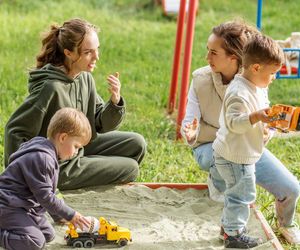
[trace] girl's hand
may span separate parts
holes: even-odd
[[[196,137],[197,131],[198,131],[199,123],[197,118],[194,118],[192,122],[193,123],[186,123],[183,129],[183,131],[185,135],[187,142],[189,142],[193,141]]]
[[[107,78],[107,82],[108,80],[109,87],[108,89],[111,94],[111,100],[115,105],[119,103],[120,99],[120,94],[121,84],[119,80],[119,73],[117,72],[113,75],[109,75]]]
[[[75,212],[75,214],[70,222],[75,226],[76,229],[78,227],[83,231],[84,228],[89,228],[90,226],[90,221],[79,213],[77,212]]]

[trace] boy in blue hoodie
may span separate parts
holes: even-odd
[[[35,250],[42,249],[46,242],[52,241],[56,235],[53,226],[46,220],[45,213],[47,211],[51,214],[62,218],[81,228],[85,226],[89,226],[89,221],[83,216],[65,204],[63,200],[56,197],[55,192],[57,186],[59,173],[59,167],[58,160],[64,160],[72,158],[77,154],[79,149],[86,145],[90,141],[91,135],[91,128],[88,120],[82,112],[72,108],[63,108],[56,112],[50,121],[47,133],[47,139],[43,137],[35,137],[29,141],[22,144],[18,151],[11,155],[8,166],[0,177],[0,245],[6,249],[25,250]]]

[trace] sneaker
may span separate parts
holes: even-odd
[[[224,241],[224,237],[225,233],[224,228],[225,227],[221,226],[219,236],[219,240]],[[244,234],[245,234],[249,233],[250,229],[249,231],[247,227],[244,227],[241,233]]]
[[[225,248],[234,248],[247,249],[255,247],[261,244],[262,244],[262,239],[248,236],[244,233],[234,236],[228,236],[225,232],[224,237],[224,242]]]
[[[291,226],[285,227],[280,227],[278,230],[283,237],[291,244],[300,244],[300,232],[298,224],[294,222]]]
[[[216,202],[224,203],[224,194],[219,191],[214,185],[212,180],[210,176],[209,176],[207,180],[208,189],[209,191],[209,195],[210,199]]]

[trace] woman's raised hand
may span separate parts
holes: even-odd
[[[107,77],[107,82],[108,80],[109,87],[108,89],[111,94],[111,100],[113,103],[114,104],[118,104],[120,100],[121,96],[120,94],[121,84],[119,80],[119,72],[116,72],[113,76],[112,74]]]

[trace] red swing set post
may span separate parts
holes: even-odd
[[[183,57],[183,63],[181,81],[181,86],[179,103],[178,110],[177,122],[176,133],[176,139],[181,138],[180,130],[182,121],[184,117],[185,113],[187,98],[188,89],[189,83],[189,78],[191,63],[192,51],[193,43],[194,31],[196,16],[198,5],[198,0],[190,0],[189,5],[187,17],[186,31],[185,40],[185,45]],[[181,0],[180,5],[179,15],[177,23],[177,29],[176,42],[174,56],[172,76],[169,99],[168,112],[170,114],[174,111],[176,102],[176,95],[178,78],[178,74],[180,63],[180,54],[182,42],[182,36],[184,25],[185,14],[186,0]]]

